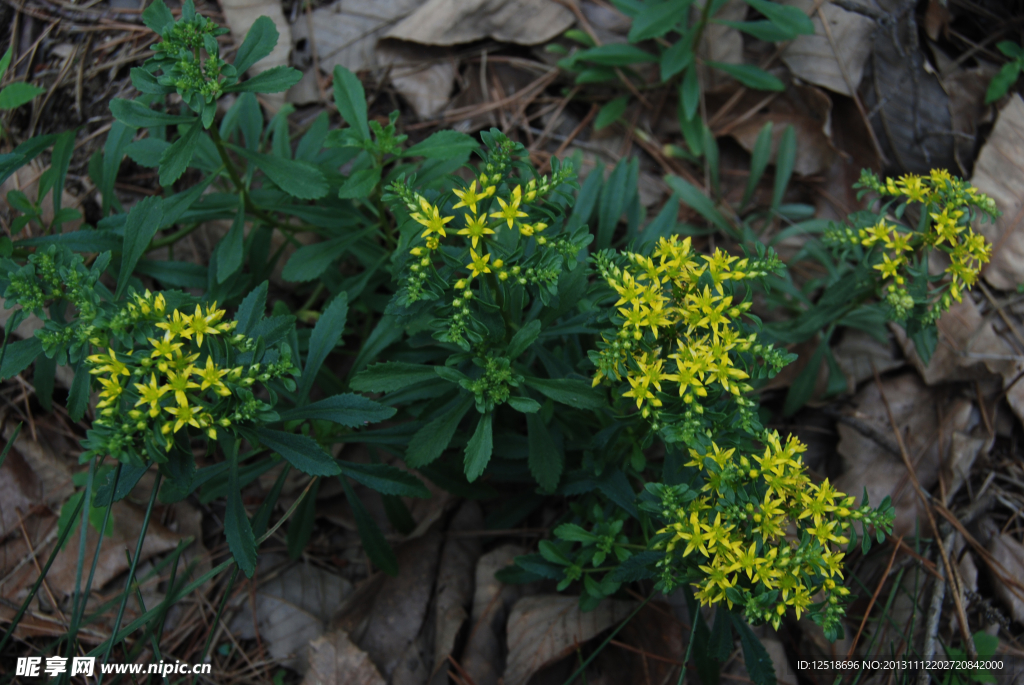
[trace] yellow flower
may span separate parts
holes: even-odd
[[[166,411],[176,417],[176,419],[173,430],[176,433],[187,424],[197,428],[201,428],[194,410],[191,406],[186,404],[176,407],[165,407]]]
[[[486,218],[482,216],[472,216],[466,223],[466,227],[457,232],[458,235],[464,235],[470,237],[473,248],[476,248],[480,239],[486,235],[493,235],[494,231],[486,226]]]
[[[188,401],[186,394],[187,390],[199,388],[199,385],[189,380],[194,368],[190,366],[180,372],[170,371],[167,374],[167,387],[174,392],[175,398],[178,404],[182,406],[187,405]]]
[[[476,204],[492,194],[493,194],[493,187],[478,194],[476,192],[476,180],[474,180],[466,190],[462,191],[454,188],[453,193],[460,198],[460,202],[454,205],[452,209],[457,209],[463,207],[469,207],[474,216],[477,213]]]
[[[229,370],[218,368],[214,363],[212,357],[207,357],[206,367],[201,370],[193,369],[193,374],[199,377],[202,381],[200,390],[204,390],[211,386],[220,396],[229,396],[231,393],[221,380],[222,377],[228,374]]]
[[[446,238],[445,225],[454,219],[454,216],[445,217],[441,217],[438,208],[421,197],[420,204],[423,213],[414,213],[410,215],[416,222],[427,228],[421,235],[421,237],[427,237],[436,234]]]
[[[890,259],[889,254],[883,254],[883,262],[872,267],[881,272],[883,278],[894,278],[897,284],[903,284],[905,279],[897,272],[903,263],[903,259],[898,254],[896,259]]]
[[[507,222],[508,228],[512,228],[515,219],[519,218],[528,217],[525,212],[520,211],[519,207],[521,202],[521,186],[517,185],[513,190],[511,199],[507,204],[502,198],[498,197],[497,200],[502,210],[489,215],[493,218],[503,219]]]
[[[163,357],[167,359],[172,359],[176,353],[183,347],[183,343],[173,343],[171,338],[166,338],[159,340],[148,338],[154,349],[149,358],[154,358]]]
[[[151,380],[149,384],[133,384],[140,394],[140,398],[135,405],[136,407],[146,404],[150,405],[149,413],[151,417],[156,417],[159,413],[159,405],[160,399],[172,389],[167,386],[158,386],[155,374],[151,374]]]
[[[98,380],[103,387],[98,396],[103,399],[97,406],[101,408],[109,406],[117,400],[123,392],[124,388],[120,385],[116,376],[109,378],[100,377]]]
[[[117,359],[116,353],[112,348],[108,348],[108,353],[88,356],[86,360],[98,366],[90,370],[90,374],[98,374],[108,372],[113,379],[120,375],[130,376],[131,374],[126,365]],[[126,358],[131,356],[131,350],[125,354]]]
[[[482,274],[492,273],[488,263],[490,259],[490,254],[478,255],[471,247],[471,263],[466,265],[466,269],[471,269],[474,278]]]
[[[187,331],[189,322],[187,318],[183,318],[179,310],[175,309],[173,313],[172,317],[163,322],[158,322],[155,326],[166,331],[165,336],[165,340],[173,340],[178,337],[191,339],[191,333]]]
[[[195,334],[197,344],[201,347],[205,335],[217,335],[223,332],[228,332],[234,328],[237,322],[233,322],[221,324],[217,323],[226,315],[226,310],[216,309],[216,301],[212,306],[208,306],[204,314],[197,303],[194,315],[182,317],[188,321],[188,327],[182,335],[189,338]]]

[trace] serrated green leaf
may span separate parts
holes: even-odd
[[[163,0],[153,0],[142,13],[142,17],[143,23],[155,33],[162,35],[174,25],[174,17],[166,5]]]
[[[493,450],[492,413],[488,413],[481,416],[473,435],[467,445],[465,452],[464,468],[467,479],[471,483],[482,475],[491,457]]]
[[[312,387],[320,368],[327,357],[340,340],[346,323],[348,308],[348,298],[346,292],[342,292],[326,307],[317,321],[310,337],[308,352],[303,370],[299,379],[296,396],[300,402],[307,397]]]
[[[279,34],[273,20],[266,16],[260,16],[251,26],[235,56],[234,65],[238,75],[240,76],[257,62],[270,54],[278,42]]]
[[[155,111],[144,104],[134,100],[115,99],[110,102],[110,111],[114,118],[128,126],[135,128],[143,128],[181,124],[190,124],[197,121],[197,117],[186,115],[176,115]]]
[[[36,96],[46,92],[46,89],[23,82],[15,82],[0,90],[0,109],[8,110],[17,108],[29,102]]]
[[[712,67],[728,74],[744,85],[755,90],[772,91],[785,91],[785,84],[775,76],[753,65],[741,64],[729,64],[708,60],[707,64]]]
[[[535,319],[526,324],[516,332],[509,343],[507,350],[508,359],[514,360],[523,354],[536,340],[539,337],[542,327],[541,321]]]
[[[413,468],[418,468],[428,465],[437,459],[449,445],[460,422],[474,402],[473,396],[465,393],[458,400],[454,407],[439,416],[422,427],[413,437],[406,452],[406,463]]]
[[[344,120],[366,141],[371,137],[368,124],[365,92],[359,79],[351,71],[339,65],[334,68],[333,92],[335,103]]]
[[[150,168],[155,168],[159,166],[161,157],[170,146],[167,141],[150,137],[145,138],[132,142],[125,147],[125,152],[133,161],[142,166]]]
[[[392,417],[398,411],[392,407],[388,407],[363,396],[352,393],[341,393],[313,403],[281,412],[281,421],[287,421],[309,419],[330,421],[337,424],[352,427],[362,426],[366,424],[379,422]]]
[[[354,171],[345,181],[340,187],[338,195],[339,199],[363,199],[369,197],[381,179],[382,167],[375,166],[369,169],[365,169]]]
[[[26,339],[7,343],[0,366],[0,381],[12,378],[28,368],[42,352],[42,344],[38,338],[32,337]]]
[[[526,385],[538,391],[557,402],[581,409],[600,409],[606,407],[606,400],[602,395],[593,389],[588,381],[572,379],[544,379],[527,377],[525,381]]]
[[[341,469],[336,461],[327,453],[311,437],[260,427],[255,430],[255,435],[262,444],[269,449],[279,454],[296,468],[305,473],[316,476],[331,476],[341,474]]]
[[[368,232],[360,231],[326,241],[303,246],[294,252],[282,271],[282,276],[286,281],[295,282],[305,282],[319,278],[330,266],[333,262],[343,255]]]
[[[443,130],[435,133],[402,153],[403,157],[421,156],[430,159],[437,159],[444,160],[453,159],[470,153],[479,147],[479,143],[467,134],[451,130]]]
[[[528,460],[528,468],[544,492],[551,493],[557,488],[563,469],[563,463],[561,455],[554,446],[548,430],[539,414],[527,414],[528,442],[529,455]]]
[[[157,197],[149,197],[144,199],[134,206],[128,214],[125,224],[121,266],[115,296],[117,300],[121,298],[137,263],[146,252],[154,236],[161,226],[163,221],[162,200]]]
[[[729,614],[738,633],[743,650],[745,664],[749,675],[755,685],[776,685],[776,678],[772,659],[758,638],[739,614]]]
[[[560,539],[568,541],[586,543],[596,542],[597,536],[576,524],[566,523],[557,527],[554,531],[554,536]]]
[[[223,283],[241,268],[244,255],[244,223],[245,215],[244,206],[240,206],[229,231],[217,246],[217,283]]]
[[[224,88],[224,93],[241,92],[266,93],[277,93],[286,91],[301,80],[302,74],[299,70],[282,65],[271,68],[243,81]]]
[[[235,318],[237,322],[237,332],[250,336],[256,325],[264,318],[269,283],[264,281],[247,295],[239,306]]]
[[[411,473],[389,465],[381,464],[368,464],[340,461],[342,474],[382,494],[387,495],[406,497],[428,498],[432,495],[423,483]]]
[[[159,172],[159,180],[161,187],[170,187],[184,172],[190,163],[197,147],[202,129],[201,123],[196,122],[185,131],[177,140],[164,150],[160,159]]]
[[[232,145],[231,149],[260,169],[273,183],[290,195],[298,199],[311,200],[322,198],[326,195],[329,187],[323,172],[312,164],[302,161],[285,159],[273,155],[254,152],[247,149]]]
[[[434,366],[393,361],[371,365],[351,379],[350,386],[353,390],[364,392],[375,392],[384,393],[396,391],[426,380],[431,380],[437,377]]]

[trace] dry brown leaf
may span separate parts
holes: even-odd
[[[524,45],[533,45],[550,40],[570,27],[575,20],[571,12],[561,5],[550,0],[429,0],[387,33],[387,37],[428,45],[441,45],[448,46],[472,42],[486,38]]]
[[[984,102],[988,85],[997,72],[994,66],[986,64],[970,68],[957,67],[947,70],[939,68],[942,73],[941,83],[949,97],[948,107],[950,112],[952,129],[956,134],[954,152],[962,175],[966,176],[974,162],[978,127],[991,123],[992,109]],[[936,48],[932,52],[938,56],[943,54]]]
[[[783,0],[783,4],[797,7],[806,13],[811,13],[818,5],[828,22],[835,50],[825,31],[820,14],[815,11],[811,18],[816,32],[812,35],[802,35],[791,41],[782,54],[781,59],[795,76],[805,81],[851,97],[850,85],[856,91],[862,79],[866,62],[871,52],[871,34],[875,27],[874,21],[860,14],[848,11],[829,3],[818,3],[813,0]]]
[[[456,74],[455,60],[446,48],[433,48],[395,40],[385,40],[378,45],[377,54],[381,63],[390,65],[389,77],[393,87],[412,107],[419,117],[428,118],[437,116],[449,102]]]
[[[366,653],[357,647],[343,630],[338,630],[318,638],[309,645],[308,656],[309,668],[303,679],[303,685],[381,685],[386,685],[386,682]]]
[[[376,50],[377,41],[390,28],[422,4],[425,0],[338,0],[333,3],[297,17],[291,28],[294,45],[293,59],[297,64],[307,67],[313,64],[312,53],[315,44],[320,68],[326,73],[332,73],[335,66],[340,65],[354,72],[376,68],[382,65]]]
[[[873,377],[875,368],[880,374],[901,367],[906,361],[898,357],[896,348],[891,340],[883,343],[864,331],[853,329],[843,330],[841,341],[832,349],[837,363],[846,378],[848,391],[852,392],[863,382]]]
[[[993,316],[983,317],[973,299],[967,295],[943,314],[938,323],[939,343],[927,367],[922,364],[911,342],[899,326],[891,326],[907,357],[918,370],[928,385],[958,380],[974,380],[983,381],[996,376],[1000,377],[1010,407],[1019,419],[1024,420],[1024,384],[1015,381],[1024,370],[1024,361],[1011,344],[997,333],[992,322]]]
[[[946,502],[951,502],[953,497],[970,477],[971,470],[978,456],[991,448],[993,438],[972,436],[962,432],[958,431],[953,433],[950,444],[950,452],[943,464],[943,479],[946,489]]]
[[[420,632],[433,590],[442,537],[434,528],[422,536],[404,544],[396,553],[399,571],[399,576],[386,578],[377,593],[358,644],[371,658],[385,677],[390,677],[403,654]]]
[[[221,6],[226,22],[231,30],[232,38],[236,46],[241,46],[249,30],[260,16],[266,16],[272,20],[279,33],[279,38],[272,52],[249,69],[249,73],[254,76],[277,66],[287,66],[292,43],[290,27],[284,16],[280,0],[222,0]],[[285,102],[285,93],[261,94],[261,99],[271,111],[276,112]]]
[[[989,549],[995,561],[1005,569],[1011,577],[1018,578],[1024,577],[1024,546],[1008,533],[1003,533],[992,538],[989,542]],[[1020,622],[1024,621],[1024,602],[1012,591],[996,578],[994,583],[996,596],[1010,608],[1013,620]]]
[[[635,618],[622,629],[616,639],[620,642],[653,656],[682,661],[686,648],[682,625],[673,614],[670,606],[660,602],[651,602],[640,610]],[[624,651],[614,654],[619,660],[627,662],[632,674],[643,674],[641,682],[657,685],[666,685],[677,681],[678,668],[670,662],[655,658],[649,658],[634,651],[629,651],[629,660],[623,659]]]
[[[772,139],[772,160],[775,155],[779,141],[786,127],[792,125],[796,135],[796,155],[794,169],[798,174],[807,175],[819,173],[831,167],[838,153],[831,142],[831,100],[826,94],[814,87],[797,85],[790,88],[782,95],[772,100],[766,114],[753,117],[731,130],[731,134],[748,152],[752,151],[762,129],[767,122],[773,122]]]
[[[627,42],[627,37],[632,25],[632,20],[620,12],[612,5],[598,4],[590,0],[583,0],[579,6],[600,44],[617,43]]]
[[[6,538],[10,532],[19,529],[19,519],[26,520],[32,516],[31,510],[38,505],[57,511],[74,490],[70,472],[63,462],[57,458],[44,432],[37,432],[38,441],[33,439],[29,426],[23,425],[18,437],[0,468],[0,539]],[[10,440],[16,427],[15,422],[7,421],[3,433],[5,443]]]
[[[578,598],[560,595],[537,595],[520,599],[513,608],[508,621],[508,659],[504,675],[504,685],[525,685],[532,674],[573,652],[578,646],[625,619],[636,606],[635,602],[616,600],[604,600],[594,611],[583,613],[579,608]]]
[[[298,563],[273,573],[267,581],[260,584],[255,594],[256,627],[253,620],[253,607],[246,601],[230,623],[230,630],[240,639],[254,639],[257,627],[261,639],[268,649],[270,656],[286,667],[301,672],[305,669],[306,645],[322,635],[333,613],[352,590],[351,584],[343,578],[318,567]],[[268,574],[286,560],[278,555],[266,555],[261,559],[260,574]]]
[[[435,685],[447,685],[448,656],[452,653],[459,633],[468,616],[466,609],[472,601],[474,592],[473,578],[481,550],[480,537],[456,537],[452,536],[447,539],[441,554],[435,592],[434,660],[431,682]],[[484,526],[483,515],[476,501],[467,501],[460,508],[449,525],[449,533],[481,530]]]
[[[956,397],[945,406],[937,406],[933,391],[923,384],[915,372],[881,380],[881,384],[922,488],[928,490],[936,483],[942,459],[941,449],[946,449],[955,431],[967,432],[976,420],[971,403]],[[896,510],[895,535],[912,534],[916,522],[920,503],[900,456],[889,451],[873,439],[843,422],[836,426],[841,438],[836,451],[843,457],[844,471],[835,484],[838,490],[859,498],[866,487],[871,502],[877,504],[890,495]],[[869,383],[854,398],[855,411],[853,417],[895,444],[895,438],[877,383]],[[943,420],[940,426],[938,418],[940,411]]]
[[[1015,93],[999,114],[994,127],[976,162],[971,183],[994,200],[1002,215],[994,224],[990,222],[980,223],[974,228],[993,244],[992,258],[982,271],[982,275],[992,286],[1004,290],[1013,290],[1024,280],[1024,230],[1021,225],[1024,207],[1024,100]]]
[[[790,663],[783,643],[778,639],[774,637],[762,637],[761,642],[773,662],[777,685],[797,685],[798,681],[795,672]]]
[[[508,607],[521,596],[523,586],[502,584],[495,576],[496,572],[512,564],[515,557],[526,553],[525,549],[517,545],[505,544],[481,556],[476,566],[471,630],[463,652],[461,665],[476,685],[496,685],[503,669],[502,646],[500,639],[505,622]]]

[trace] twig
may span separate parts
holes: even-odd
[[[857,632],[852,642],[847,654],[847,659],[852,658],[855,652],[855,649],[869,617],[872,609],[888,577],[900,548],[903,538],[901,535],[898,539],[886,568],[880,579],[865,611],[861,622]],[[863,534],[867,535],[866,530]]]
[[[926,623],[925,641],[922,656],[922,660],[929,661],[935,655],[937,647],[937,636],[942,606],[945,595],[946,579],[941,575],[935,582],[928,611]],[[950,532],[941,545],[946,557],[951,552],[956,533]],[[921,669],[918,673],[917,685],[927,685],[931,677],[927,669]]]
[[[929,498],[922,489],[915,470],[912,464],[885,393],[876,367],[871,363],[876,386],[883,403],[909,477],[925,511],[931,528],[936,538],[940,538]],[[977,660],[977,652],[970,633],[967,620],[960,597],[961,594],[956,584],[956,578],[948,555],[944,546],[940,545],[939,550],[947,577],[953,586],[953,595],[958,625],[968,658]]]

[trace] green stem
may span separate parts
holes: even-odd
[[[162,239],[153,241],[149,247],[149,251],[165,247],[170,247],[186,236],[198,229],[201,224],[197,223],[180,230],[173,234]]]
[[[630,615],[615,628],[601,644],[577,669],[565,682],[563,685],[570,685],[585,669],[589,664],[610,642],[618,633],[654,596],[654,592],[652,592]]]

